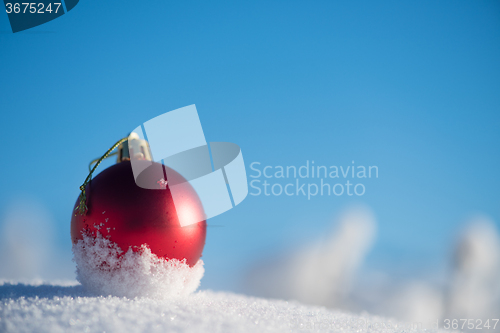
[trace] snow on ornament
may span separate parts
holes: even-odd
[[[71,236],[75,261],[77,265],[77,279],[89,290],[97,293],[131,297],[139,296],[166,297],[185,294],[194,291],[198,286],[204,271],[201,256],[205,244],[207,219],[230,209],[241,202],[248,193],[246,175],[241,151],[237,145],[224,142],[206,143],[195,106],[191,105],[156,117],[138,127],[126,138],[121,139],[100,158],[92,162],[90,173],[80,188],[81,193],[75,205],[71,221]],[[92,178],[94,172],[102,160],[113,155],[118,155],[117,163]],[[119,152],[111,154],[117,147]]]

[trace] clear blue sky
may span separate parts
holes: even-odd
[[[459,227],[470,214],[483,213],[500,222],[500,3],[495,1],[315,1],[254,1],[245,3],[165,1],[135,2],[82,0],[71,12],[49,23],[12,35],[6,14],[0,14],[0,106],[3,128],[2,158],[0,184],[0,217],[15,198],[32,198],[46,206],[57,222],[57,246],[63,251],[70,251],[69,227],[71,210],[87,172],[88,162],[138,125],[162,113],[196,103],[208,141],[227,141],[240,144],[247,167],[256,160],[265,165],[302,165],[308,160],[327,165],[378,165],[380,178],[366,182],[367,190],[363,197],[317,197],[310,201],[296,197],[249,197],[237,208],[210,220],[204,260],[206,265],[205,287],[222,288],[253,260],[320,236],[331,227],[334,216],[351,203],[363,203],[373,208],[379,224],[379,238],[369,259],[371,265],[398,265],[408,261],[438,266],[446,256]]]

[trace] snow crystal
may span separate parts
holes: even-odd
[[[0,332],[154,332],[252,332],[303,332],[384,333],[402,332],[409,333],[437,332],[437,330],[414,323],[399,323],[386,318],[366,314],[358,315],[320,307],[303,305],[297,302],[264,299],[229,293],[206,291],[200,291],[185,297],[170,299],[153,299],[145,297],[131,299],[111,296],[90,297],[81,286],[64,286],[13,284],[0,285]]]
[[[77,265],[77,279],[89,292],[99,295],[109,295],[132,298],[142,296],[157,299],[164,299],[188,295],[197,289],[204,274],[203,263],[201,259],[192,267],[186,264],[185,260],[181,261],[175,259],[166,260],[155,255],[147,246],[143,245],[138,251],[133,251],[130,247],[125,254],[116,244],[98,234],[97,237],[83,235],[83,239],[73,245],[74,260]]]

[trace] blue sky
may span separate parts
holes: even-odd
[[[0,14],[0,102],[4,140],[0,184],[0,218],[16,200],[33,200],[45,206],[54,219],[55,245],[63,252],[70,252],[69,226],[71,210],[87,172],[88,162],[102,154],[107,148],[137,126],[161,113],[195,103],[208,141],[229,141],[240,145],[247,168],[254,160],[266,165],[302,165],[313,159],[317,165],[378,165],[380,178],[366,181],[366,194],[361,197],[316,197],[309,201],[302,197],[249,196],[239,207],[210,220],[205,252],[206,276],[202,286],[216,288],[235,285],[239,273],[256,260],[314,239],[331,229],[335,216],[352,204],[366,204],[374,211],[379,225],[378,238],[367,264],[373,266],[396,267],[409,262],[432,269],[444,263],[460,227],[473,214],[485,214],[500,223],[500,4],[493,1],[420,1],[415,3],[395,1],[320,1],[314,2],[254,1],[250,3],[201,2],[94,2],[82,0],[71,12],[49,23],[12,35],[6,14]]]

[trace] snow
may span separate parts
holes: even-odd
[[[204,274],[203,261],[199,260],[192,268],[183,261],[175,260],[166,260],[153,254],[149,248],[144,245],[137,251],[130,249],[125,253],[113,242],[97,233],[97,238],[83,234],[83,240],[79,240],[77,244],[73,245],[74,260],[77,265],[77,280],[89,291],[99,295],[109,295],[132,298],[138,296],[145,296],[151,298],[162,299],[183,296],[193,292],[197,289]]]
[[[315,306],[308,306],[295,302],[250,297],[231,293],[207,291],[199,291],[192,294],[171,299],[157,299],[146,297],[129,298],[112,296],[94,296],[81,285],[28,284],[12,283],[5,282],[0,285],[0,332],[163,332],[326,332],[330,331],[355,332],[435,332],[412,324],[399,324],[386,318],[365,314],[357,315]]]
[[[105,238],[85,238],[73,247],[78,281],[0,280],[0,332],[250,332],[341,332],[346,333],[437,332],[436,326],[443,327],[443,318],[498,318],[500,293],[500,238],[492,222],[473,223],[465,232],[456,251],[454,268],[450,284],[440,289],[416,278],[399,289],[395,285],[389,288],[369,277],[373,284],[363,288],[353,285],[368,249],[375,236],[376,226],[370,212],[357,212],[346,214],[334,234],[302,251],[290,254],[289,260],[271,262],[271,267],[261,267],[249,278],[261,298],[226,292],[217,292],[206,290],[195,292],[204,273],[202,260],[192,267],[178,261],[166,261],[153,255],[147,247],[123,252]],[[395,317],[408,322],[402,322],[372,313]]]
[[[331,235],[308,246],[304,246],[299,249],[288,251],[285,257],[260,260],[259,265],[252,271],[246,282],[248,292],[259,296],[286,299],[294,299],[309,304],[321,305],[331,307],[340,307],[347,303],[353,303],[348,298],[353,288],[356,277],[365,257],[369,251],[376,235],[376,224],[374,215],[368,208],[359,206],[345,211],[336,230]]]
[[[455,318],[498,318],[500,313],[500,236],[494,223],[486,217],[478,218],[464,230],[455,252],[454,272],[449,289],[449,305],[448,313]]]
[[[386,318],[365,314],[359,315],[293,301],[259,298],[225,292],[201,291],[195,292],[205,271],[201,260],[191,268],[184,262],[160,259],[145,246],[133,251],[123,252],[116,244],[98,234],[96,238],[85,236],[73,246],[74,260],[77,265],[77,281],[56,281],[49,283],[38,281],[23,283],[16,281],[0,281],[0,332],[178,332],[316,332],[339,331],[350,333],[432,332],[427,325],[416,323],[400,323]]]
[[[279,255],[268,254],[256,260],[244,282],[243,292],[255,296],[267,298],[292,299],[308,304],[321,305],[353,312],[364,311],[374,314],[396,318],[403,321],[433,323],[438,319],[442,328],[444,320],[466,318],[484,322],[493,318],[498,319],[500,312],[500,234],[493,220],[484,216],[474,216],[465,224],[465,228],[457,237],[457,244],[450,251],[454,256],[440,267],[434,267],[432,271],[417,265],[404,276],[393,274],[398,270],[384,271],[383,265],[370,267],[364,266],[364,261],[376,238],[377,226],[375,215],[368,207],[358,206],[344,211],[340,216],[334,230],[309,244],[298,244]],[[500,331],[500,322],[496,330]]]

